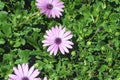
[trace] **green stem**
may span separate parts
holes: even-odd
[[[96,30],[95,34],[90,38],[89,39],[88,41],[90,41],[97,35],[98,31]]]
[[[39,16],[36,14],[40,14],[37,12],[35,13],[31,16],[28,16],[27,19],[22,22],[18,24],[18,28],[19,27],[33,19],[35,16]]]

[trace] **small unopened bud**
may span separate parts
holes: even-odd
[[[99,32],[103,30],[103,27],[101,26],[97,28],[99,29],[98,30]]]
[[[109,44],[110,47],[113,47],[113,43],[111,41]]]
[[[36,14],[39,16],[40,16],[40,13]]]
[[[102,51],[105,51],[105,47],[103,45],[101,48]]]
[[[75,56],[76,54],[75,50],[74,52],[73,50],[71,53],[72,56]]]
[[[88,46],[92,44],[91,43],[89,40],[87,43]]]
[[[120,35],[120,33],[118,32],[116,32],[115,35],[118,36]]]

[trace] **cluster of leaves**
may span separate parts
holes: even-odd
[[[8,74],[12,73],[13,72],[12,68],[18,64],[27,63],[31,66],[33,65],[41,71],[40,77],[46,76],[51,80],[119,80],[120,78],[120,62],[119,64],[120,58],[120,4],[119,0],[61,0],[65,2],[65,7],[63,15],[60,19],[49,19],[44,15],[40,14],[38,9],[37,9],[35,5],[36,1],[34,0],[1,0],[0,3],[0,80],[7,80],[8,78]],[[47,52],[46,51],[46,47],[42,46],[43,35],[45,34],[45,31],[56,25],[62,25],[66,27],[67,29],[72,30],[73,38],[72,40],[74,44],[73,48],[69,54],[61,55],[61,52],[60,54],[59,52],[57,56],[52,56]]]

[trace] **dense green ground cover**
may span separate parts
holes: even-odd
[[[31,66],[33,65],[41,71],[40,77],[44,77],[42,76],[47,76],[49,80],[120,80],[120,1],[118,0],[62,0],[65,4],[63,15],[60,19],[53,19],[39,13],[39,9],[37,9],[35,3],[37,2],[34,0],[1,0],[0,3],[0,80],[7,80],[8,78],[8,74],[11,74],[13,71],[13,67],[17,65],[18,64],[27,63]],[[59,52],[57,56],[49,55],[49,54],[46,50],[47,48],[42,46],[43,35],[45,35],[45,31],[56,25],[61,25],[72,31],[73,36],[72,41],[74,44],[73,49],[69,52],[71,53],[63,55]]]

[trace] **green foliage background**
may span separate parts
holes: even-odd
[[[40,77],[42,77],[47,76],[49,80],[120,80],[120,1],[118,0],[61,0],[64,1],[65,5],[63,16],[59,19],[50,19],[44,15],[39,13],[39,9],[37,9],[35,5],[36,1],[34,0],[1,0],[0,3],[0,80],[7,80],[8,78],[8,74],[10,74],[14,71],[12,70],[14,66],[17,66],[17,64],[27,63],[31,66],[33,65],[41,71]],[[61,25],[72,31],[73,36],[72,40],[74,44],[73,49],[69,52],[71,53],[63,55],[59,52],[57,56],[51,56],[46,50],[47,48],[42,46],[43,35],[45,35],[45,31],[56,25]]]

